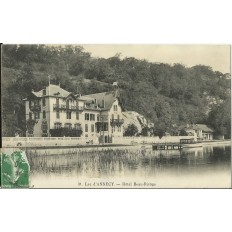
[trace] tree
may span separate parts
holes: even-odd
[[[157,135],[160,139],[165,135],[165,131],[161,128],[160,128],[156,130],[155,135]]]
[[[151,129],[147,126],[146,126],[142,128],[141,135],[144,136],[150,136]]]
[[[225,102],[220,105],[216,105],[210,112],[208,118],[208,124],[213,128],[214,128],[216,134],[221,135],[225,135],[225,138],[230,138],[231,136],[231,101],[229,97]]]
[[[81,125],[79,125],[79,127],[75,129],[73,128],[71,129],[67,128],[63,128],[51,129],[49,131],[52,137],[79,137],[82,135],[83,131],[81,127]]]
[[[229,136],[229,122],[227,109],[230,109],[230,105],[216,109],[219,105],[213,108],[208,118],[208,113],[212,106],[211,102],[207,99],[216,99],[217,102],[226,102],[228,97],[230,97],[230,80],[225,78],[223,73],[211,69],[213,68],[203,65],[198,65],[188,68],[181,64],[175,64],[153,63],[131,57],[120,58],[120,53],[107,59],[91,57],[91,54],[85,51],[83,47],[70,45],[65,46],[31,45],[3,45],[2,58],[2,113],[5,123],[3,127],[4,134],[12,134],[10,131],[16,130],[10,126],[14,120],[15,126],[25,131],[26,126],[25,117],[25,108],[22,99],[26,98],[33,88],[36,91],[40,90],[46,86],[48,82],[47,76],[51,75],[57,85],[60,81],[61,87],[71,92],[76,92],[76,82],[79,81],[79,93],[86,94],[108,91],[112,90],[111,86],[113,81],[119,81],[121,91],[120,95],[125,109],[135,111],[144,115],[150,122],[154,123],[153,133],[161,136],[165,132],[171,132],[173,124],[180,125],[189,123],[211,123],[217,133],[225,133]],[[145,135],[149,134],[148,133],[147,127],[141,133]],[[11,120],[9,115],[14,115],[15,119]],[[222,112],[226,112],[222,116]]]
[[[138,132],[138,130],[137,126],[133,124],[129,124],[127,128],[124,133],[124,136],[136,136]]]
[[[2,66],[12,68],[12,67],[16,67],[17,65],[16,57],[17,49],[17,45],[3,45],[2,48]]]
[[[188,136],[188,133],[184,130],[186,129],[181,129],[180,132],[180,134],[178,135],[183,136]]]

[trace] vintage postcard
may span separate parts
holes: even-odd
[[[2,145],[0,158],[1,188],[231,188],[231,45],[223,45],[99,45],[15,44],[2,44],[1,49],[1,139]]]

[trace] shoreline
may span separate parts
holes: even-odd
[[[104,148],[129,147],[139,147],[137,146],[143,147],[150,146],[155,143],[149,143],[123,144],[112,144],[108,143],[106,144],[95,144],[77,145],[57,145],[39,146],[19,146],[3,147],[0,149],[8,149],[12,148],[23,149],[56,149],[75,148],[80,148],[78,149],[87,148],[95,148],[99,149],[100,148]],[[220,145],[231,145],[231,140],[214,140],[212,141],[205,141],[201,142],[202,146],[213,145],[217,144]]]
[[[219,144],[230,144],[231,146],[231,140],[214,140],[210,141],[203,141],[202,144],[204,145]]]

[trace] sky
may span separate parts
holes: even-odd
[[[121,58],[128,57],[134,57],[138,59],[143,59],[147,60],[151,62],[159,62],[172,64],[176,63],[180,63],[188,67],[200,64],[210,66],[212,67],[214,71],[219,71],[223,73],[230,73],[230,45],[110,45],[112,44],[104,45],[103,44],[97,45],[89,45],[82,45],[86,51],[90,52],[93,57],[97,57],[108,58],[113,56],[118,53],[121,53]]]

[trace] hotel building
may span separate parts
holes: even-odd
[[[32,137],[78,137],[99,138],[99,141],[106,142],[111,142],[113,137],[123,137],[123,131],[122,106],[120,102],[119,93],[117,82],[113,82],[114,90],[107,92],[85,95],[83,96],[69,92],[63,89],[58,85],[49,84],[47,87],[37,92],[32,91],[30,95],[25,100],[26,114],[27,136]]]

